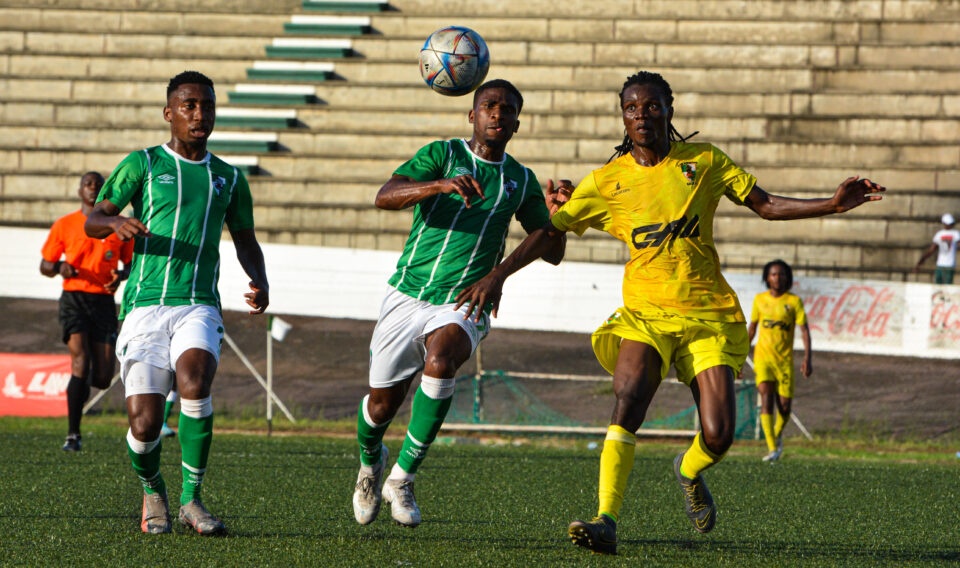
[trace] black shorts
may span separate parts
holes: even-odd
[[[70,335],[77,333],[86,333],[90,341],[115,345],[117,337],[118,324],[114,296],[107,294],[98,294],[76,291],[63,291],[59,301],[59,321],[62,328],[62,338],[64,343],[68,342]]]

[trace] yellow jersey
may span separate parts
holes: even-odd
[[[792,368],[795,327],[806,324],[806,318],[802,300],[794,294],[787,292],[775,298],[768,291],[757,295],[754,300],[750,321],[758,322],[757,342],[754,354],[755,363],[773,364],[778,367]]]
[[[630,258],[625,268],[623,287],[624,305],[642,318],[679,316],[711,321],[745,322],[736,294],[721,275],[719,259],[713,239],[713,218],[720,199],[724,195],[740,206],[756,184],[756,178],[737,166],[721,151],[708,143],[697,144],[672,142],[669,155],[653,167],[640,166],[629,153],[592,172],[578,185],[571,198],[550,220],[556,228],[581,235],[590,227],[609,233],[629,246]]]

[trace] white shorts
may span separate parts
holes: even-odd
[[[466,332],[471,342],[471,354],[489,331],[489,318],[485,313],[478,324],[472,317],[468,320],[463,319],[466,312],[466,305],[454,311],[455,303],[436,305],[417,300],[389,286],[382,305],[380,316],[371,339],[369,385],[374,388],[387,388],[410,378],[423,369],[426,355],[425,337],[431,332],[450,324],[456,324]]]
[[[135,308],[125,317],[117,342],[116,351],[127,396],[153,393],[166,395],[170,387],[152,383],[157,381],[149,377],[139,377],[134,381],[126,381],[132,363],[141,362],[174,374],[177,360],[184,352],[193,348],[203,349],[211,353],[219,364],[220,350],[224,332],[222,316],[217,308],[207,305],[163,306],[156,305]]]

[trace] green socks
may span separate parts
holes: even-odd
[[[146,493],[151,494],[158,493],[165,494],[166,490],[165,483],[159,471],[161,451],[161,443],[160,438],[152,442],[141,442],[133,437],[132,433],[129,429],[126,438],[129,456],[131,460],[132,466],[140,480]]]
[[[386,431],[390,424],[389,420],[381,424],[374,423],[367,409],[369,394],[362,399],[358,412],[357,437],[361,452],[360,457],[362,466],[372,467],[377,465],[381,458],[382,440]]]
[[[450,407],[455,386],[454,379],[440,379],[424,375],[413,399],[410,424],[397,463],[402,470],[408,474],[415,474],[418,468],[425,458],[430,444],[434,441]]]
[[[203,478],[206,470],[212,440],[213,428],[213,413],[211,397],[198,400],[181,399],[181,410],[179,422],[179,437],[182,453],[182,467],[183,479],[182,492],[180,500],[183,505],[200,496]]]

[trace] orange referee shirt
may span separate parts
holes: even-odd
[[[63,290],[68,291],[79,291],[98,294],[112,294],[105,287],[113,278],[111,271],[117,269],[120,260],[127,264],[131,263],[133,251],[133,239],[123,242],[114,233],[103,239],[89,238],[84,231],[84,225],[87,217],[79,210],[59,218],[54,224],[42,249],[43,259],[54,263],[64,255],[64,260],[78,271],[77,277],[63,279]]]

